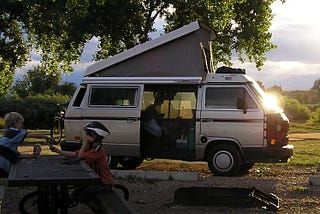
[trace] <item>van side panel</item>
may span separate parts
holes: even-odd
[[[84,124],[90,121],[97,120],[103,123],[109,129],[111,133],[104,141],[108,155],[118,156],[122,156],[125,154],[129,156],[140,156],[140,146],[139,142],[140,138],[140,124],[141,102],[141,93],[143,89],[143,85],[127,85],[129,84],[121,85],[117,84],[113,85],[111,84],[105,85],[94,84],[88,85],[88,89],[85,96],[82,111],[82,117],[81,122]]]

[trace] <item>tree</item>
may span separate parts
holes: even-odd
[[[268,89],[269,92],[275,93],[279,95],[282,95],[283,93],[282,87],[277,85],[275,85]]]
[[[68,82],[64,82],[63,84],[59,84],[56,89],[56,92],[60,94],[65,95],[72,96],[76,89],[76,85],[74,83]]]
[[[18,95],[19,97],[24,98],[25,98],[30,95],[43,94],[49,93],[53,94],[58,86],[58,85],[60,78],[56,76],[53,74],[47,74],[43,67],[37,67],[31,70],[28,70],[21,80],[17,80],[14,86],[14,90]]]
[[[271,24],[272,16],[270,6],[275,0],[256,1],[252,0],[167,0],[80,0],[49,0],[45,1],[23,0],[6,0],[1,3],[3,14],[8,14],[1,20],[12,20],[16,27],[14,33],[20,39],[18,43],[9,43],[5,40],[6,45],[10,47],[19,44],[24,47],[30,43],[29,50],[37,50],[42,56],[41,63],[47,74],[54,74],[58,77],[58,73],[72,71],[71,65],[79,60],[84,46],[94,35],[101,42],[95,59],[105,58],[132,47],[149,39],[147,34],[153,30],[154,19],[159,15],[165,17],[168,24],[165,28],[167,32],[180,27],[197,19],[212,27],[218,33],[218,39],[213,44],[213,55],[214,63],[222,62],[227,65],[231,64],[231,54],[233,50],[237,52],[241,61],[248,61],[256,63],[257,68],[261,68],[265,59],[265,54],[275,47],[270,41],[272,35],[268,31]],[[8,60],[6,66],[12,66],[4,71],[13,73],[14,68],[21,66],[25,55],[25,48],[20,51],[12,51],[9,55],[13,58],[19,58],[21,63],[13,60]],[[4,77],[7,83],[6,88],[10,85],[13,75]],[[1,32],[6,32],[9,26],[0,26]]]
[[[26,60],[27,46],[26,42],[23,37],[23,32],[21,23],[17,19],[13,14],[7,11],[5,7],[4,8],[1,1],[0,14],[0,77],[1,81],[0,88],[0,97],[4,96],[7,92],[7,90],[11,85],[14,75],[14,70],[19,67],[23,65]]]
[[[213,44],[213,56],[214,64],[217,65],[219,61],[227,65],[231,65],[231,56],[233,49],[237,52],[241,62],[247,61],[254,62],[259,70],[262,67],[265,60],[265,54],[276,47],[275,45],[270,42],[272,34],[268,30],[271,25],[271,21],[273,17],[270,6],[276,0],[266,0],[262,1],[250,0],[237,0],[231,1],[209,0],[179,0],[174,3],[175,12],[173,13],[167,12],[166,14],[169,25],[166,27],[167,31],[173,30],[194,20],[197,19],[207,24],[215,29],[218,35],[217,39]]]
[[[289,119],[293,121],[300,122],[304,122],[310,118],[310,112],[308,108],[304,105],[302,105],[297,99],[285,97],[284,98],[285,105],[284,110]]]
[[[310,95],[312,104],[313,103],[320,103],[320,79],[319,79],[315,81],[313,86],[310,90]]]

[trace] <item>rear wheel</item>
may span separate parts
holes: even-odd
[[[50,136],[54,139],[56,144],[59,144],[62,138],[63,133],[62,120],[60,118],[56,118],[55,117],[54,122],[51,128],[50,132]]]
[[[214,175],[221,176],[231,176],[238,175],[240,171],[240,169],[242,165],[242,159],[240,154],[238,150],[235,146],[224,144],[219,144],[212,148],[209,152],[207,156],[207,160],[209,168]]]
[[[119,159],[119,163],[122,165],[123,169],[125,169],[129,170],[134,169],[139,166],[140,166],[143,161],[143,159],[142,158],[130,157],[121,157],[123,158]]]

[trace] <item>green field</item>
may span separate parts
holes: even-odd
[[[313,166],[318,166],[320,163],[320,140],[307,140],[303,141],[300,141],[290,142],[290,144],[294,145],[294,154],[293,156],[287,164],[290,165],[294,165]]]
[[[289,129],[289,133],[320,133],[320,124],[316,125],[317,124],[307,123],[290,123]]]

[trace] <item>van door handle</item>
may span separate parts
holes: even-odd
[[[213,120],[211,119],[201,119],[201,122],[205,123],[208,122],[213,122]]]
[[[138,118],[134,117],[128,117],[127,119],[127,123],[131,123],[139,121],[138,120]]]

